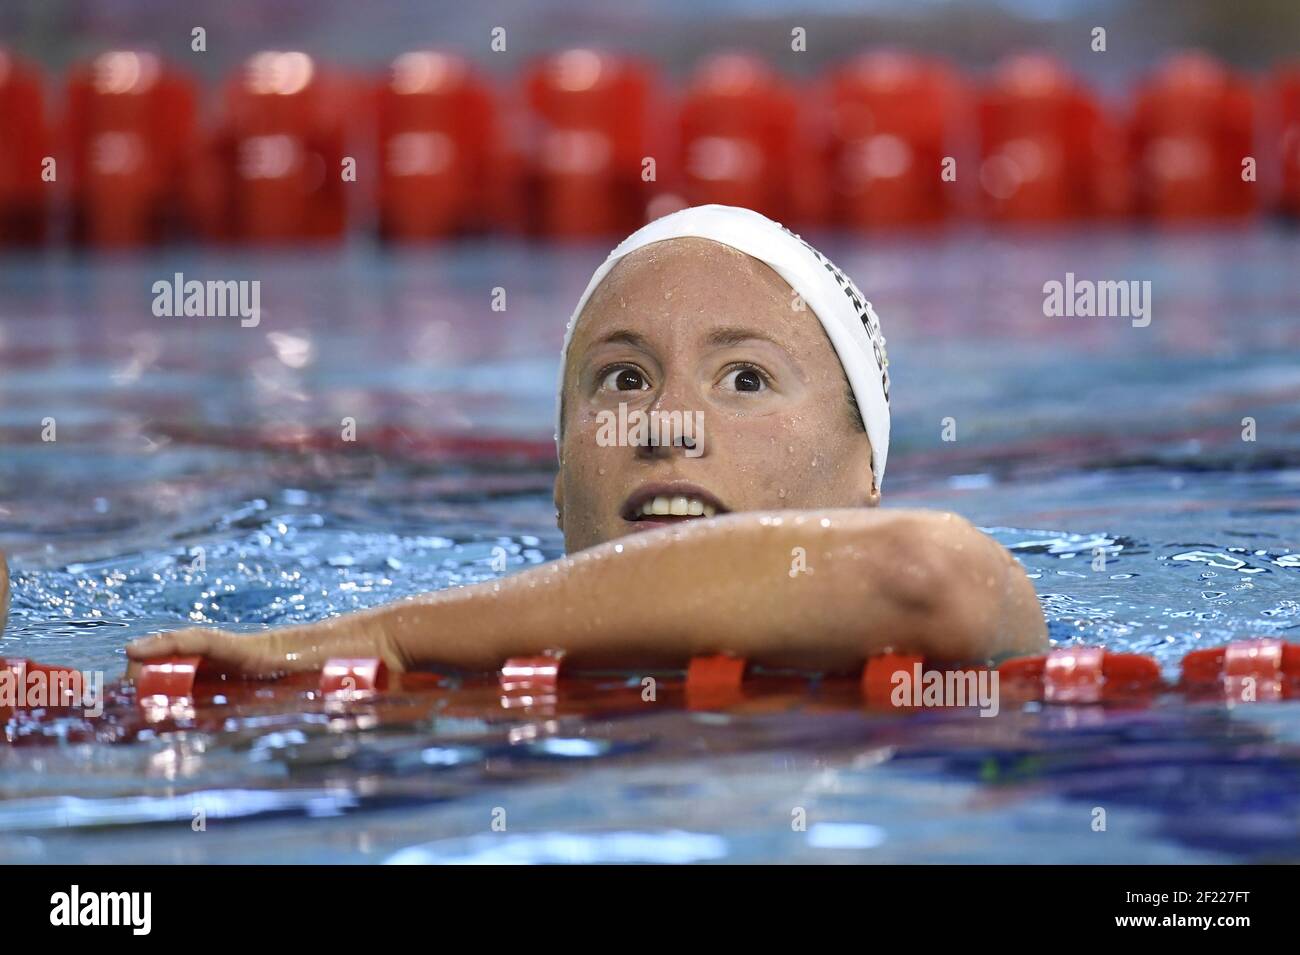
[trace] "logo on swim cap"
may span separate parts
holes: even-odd
[[[780,228],[793,238],[800,242],[833,277],[853,306],[858,317],[871,340],[875,361],[881,373],[882,390],[888,406],[890,395],[890,383],[888,371],[888,358],[885,349],[886,340],[883,335],[879,321],[872,307],[849,277],[825,256],[799,236],[782,225]]]

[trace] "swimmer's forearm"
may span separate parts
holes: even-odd
[[[936,659],[981,659],[1011,651],[1032,651],[1046,646],[1045,626],[1032,586],[1009,553],[959,517],[931,512],[838,510],[734,515],[626,537],[497,581],[444,591],[300,629],[318,654],[342,655],[335,640],[380,646],[402,666],[441,665],[480,669],[497,668],[507,657],[560,648],[574,666],[681,665],[693,655],[726,652],[770,666],[852,668],[868,655],[890,649],[919,652]]]

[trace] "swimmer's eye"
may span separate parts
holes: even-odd
[[[761,370],[751,365],[737,365],[727,371],[722,381],[738,392],[759,392],[770,386],[767,377]]]
[[[602,388],[617,391],[625,391],[648,390],[649,386],[643,374],[636,368],[625,366],[618,366],[603,373]]]

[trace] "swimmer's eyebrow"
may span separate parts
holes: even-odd
[[[765,341],[783,348],[775,338],[759,330],[735,326],[725,326],[714,330],[707,336],[706,341],[712,347],[729,347],[755,340]]]
[[[647,339],[637,332],[624,329],[618,329],[610,332],[592,343],[592,347],[608,344],[623,344],[635,348],[648,351],[649,347]]]

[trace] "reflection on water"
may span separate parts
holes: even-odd
[[[1299,707],[1287,703],[1229,707],[1162,697],[1132,708],[1009,706],[994,720],[959,711],[882,715],[817,684],[755,696],[725,714],[689,713],[672,693],[651,712],[625,687],[561,702],[554,714],[502,709],[492,688],[452,683],[379,703],[339,707],[279,687],[202,708],[187,720],[146,723],[129,695],[115,697],[99,725],[19,714],[0,753],[0,861],[359,860],[382,861],[1162,861],[1297,858]],[[509,573],[560,553],[549,496],[551,386],[563,317],[603,250],[483,245],[383,257],[358,247],[321,260],[176,255],[176,262],[0,262],[0,544],[14,555],[14,605],[0,653],[120,673],[127,638],[191,623],[246,629],[303,621],[494,576],[493,557],[504,553]],[[1156,240],[1139,235],[989,241],[965,235],[887,248],[828,248],[871,292],[890,339],[896,420],[887,503],[959,510],[1013,550],[1034,579],[1054,638],[1153,653],[1172,677],[1184,652],[1239,637],[1300,634],[1300,299],[1291,237],[1263,233]],[[158,270],[262,280],[265,318],[257,330],[154,319],[147,292]],[[1153,279],[1151,327],[1043,317],[1041,284],[1066,272]],[[510,276],[507,313],[488,308],[502,274]],[[190,828],[197,808],[221,835],[210,841]],[[511,818],[505,834],[489,829],[495,808]],[[57,421],[57,441],[40,441],[44,418]],[[946,417],[955,418],[957,441],[941,440]],[[1106,832],[1091,828],[1095,808],[1106,809]]]

